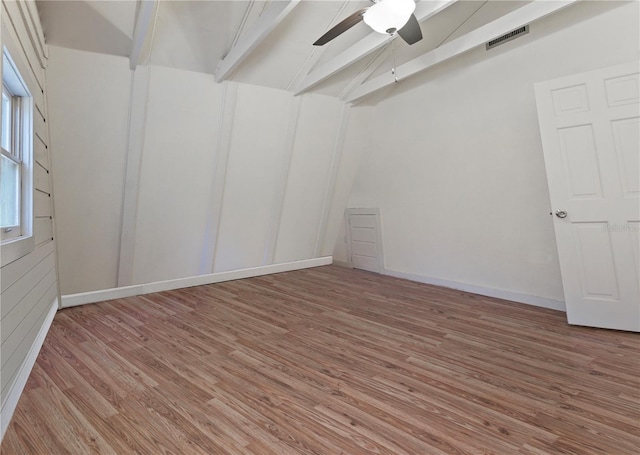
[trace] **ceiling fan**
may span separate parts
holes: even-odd
[[[313,45],[321,46],[332,40],[360,22],[363,21],[375,31],[380,33],[392,35],[397,32],[404,41],[411,45],[422,39],[422,33],[417,19],[413,13],[416,6],[414,0],[371,0],[375,3],[369,7],[361,9],[352,14],[336,25],[319,38]]]

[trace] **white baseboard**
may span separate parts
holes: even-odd
[[[225,272],[221,272],[198,276],[149,283],[75,294],[63,295],[61,308],[65,308],[92,303],[121,298],[189,287],[216,283],[277,273],[321,266],[332,264],[332,256],[318,258],[244,269]]]
[[[0,408],[0,443],[4,436],[33,367],[40,351],[58,308],[58,298],[54,299],[40,329],[10,388]]]
[[[565,302],[562,301],[510,291],[452,281],[403,272],[385,269],[383,274],[395,277],[423,283],[459,290],[475,294],[507,300],[560,311],[566,312]]]
[[[338,261],[334,260],[333,263],[333,265],[353,269],[351,262],[345,261]]]

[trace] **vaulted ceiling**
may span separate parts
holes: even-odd
[[[132,60],[132,65],[149,63],[212,74],[219,81],[226,79],[298,92],[313,91],[353,101],[395,82],[395,78],[407,77],[556,11],[574,1],[418,0],[415,14],[420,22],[424,39],[411,46],[401,40],[374,32],[362,22],[321,48],[311,45],[317,38],[348,15],[372,3],[367,0],[215,0],[174,1],[168,0],[78,1],[42,0],[37,2],[46,39],[49,44],[128,57]]]

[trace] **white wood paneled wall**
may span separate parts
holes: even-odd
[[[23,257],[5,265],[0,269],[1,305],[1,368],[0,373],[1,395],[1,429],[3,435],[57,306],[58,286],[56,263],[56,254],[53,238],[52,186],[50,179],[50,156],[45,85],[45,72],[47,51],[34,1],[2,1],[2,45],[6,47],[17,66],[34,99],[33,122],[33,149],[34,219],[33,232],[35,240],[35,249]]]

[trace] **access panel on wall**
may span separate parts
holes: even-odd
[[[380,226],[380,215],[378,209],[347,209],[346,214],[347,238],[348,257],[351,265],[355,268],[379,273],[383,273],[384,267]]]

